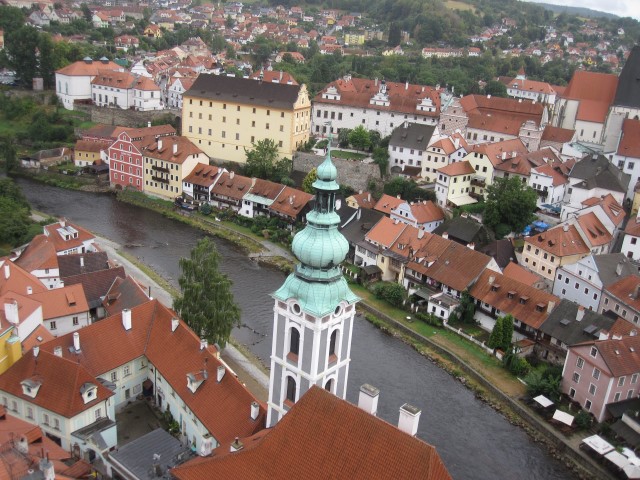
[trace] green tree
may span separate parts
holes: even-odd
[[[433,190],[426,190],[419,187],[415,181],[403,178],[398,176],[385,183],[383,190],[384,193],[391,196],[401,196],[399,197],[406,201],[425,200],[435,200],[435,194]]]
[[[7,35],[18,29],[24,25],[25,19],[25,15],[23,11],[19,8],[11,6],[0,6],[0,29],[4,30],[4,34]]]
[[[512,341],[514,330],[514,320],[512,315],[508,314],[503,317],[502,322],[502,336],[501,343],[500,347],[503,351],[508,352],[512,350]]]
[[[251,150],[245,150],[247,160],[244,169],[245,175],[279,182],[284,178],[289,176],[292,168],[292,161],[287,158],[278,159],[278,147],[273,139],[264,139],[256,142]]]
[[[38,49],[40,55],[38,68],[39,74],[43,79],[44,87],[46,88],[50,88],[55,84],[55,80],[54,76],[55,72],[54,45],[50,35],[47,33],[40,34]]]
[[[379,282],[374,289],[374,295],[378,298],[386,301],[393,306],[397,307],[401,307],[406,297],[406,291],[402,285],[392,282]]]
[[[395,22],[391,22],[389,29],[388,40],[388,45],[392,47],[396,47],[396,46],[400,45],[401,37],[401,29],[399,24]]]
[[[370,144],[370,139],[369,132],[361,124],[349,133],[349,143],[355,148],[359,150],[363,150],[367,149]]]
[[[452,316],[461,323],[465,323],[471,325],[475,323],[476,305],[471,295],[468,290],[465,290],[460,297],[460,302],[456,308],[453,312]]]
[[[93,16],[92,12],[91,11],[86,3],[82,3],[80,6],[83,15],[85,20],[88,22],[92,22]]]
[[[526,376],[524,380],[527,386],[527,392],[531,397],[535,397],[539,395],[543,395],[554,401],[560,401],[561,392],[562,368],[558,366],[550,366],[550,365],[545,368],[538,368],[532,371]]]
[[[6,174],[9,174],[17,165],[17,150],[12,138],[10,137],[5,139],[2,143],[2,155],[4,162],[4,169]],[[0,190],[0,196],[6,196],[3,190]]]
[[[498,348],[502,348],[503,317],[499,316],[496,320],[488,341],[487,344],[488,347],[494,349]]]
[[[317,170],[318,169],[314,168],[304,177],[302,184],[302,190],[308,193],[313,194],[314,192],[313,184],[317,178]]]
[[[338,144],[340,148],[348,148],[349,144],[349,138],[351,131],[351,129],[345,128],[340,128],[338,134]]]
[[[500,224],[506,224],[514,231],[519,232],[523,230],[525,226],[531,222],[534,217],[533,213],[536,208],[537,195],[535,191],[522,182],[519,177],[512,177],[508,178],[496,178],[493,184],[487,187],[486,207],[484,212],[483,219],[484,223],[490,228],[494,229]]]
[[[508,97],[506,85],[501,82],[495,80],[491,80],[486,83],[484,90],[484,95],[490,95],[498,97],[504,97],[504,98]]]
[[[37,50],[39,45],[40,35],[37,29],[26,25],[6,36],[6,46],[7,56],[11,65],[15,71],[19,82],[24,86],[30,87],[32,84],[32,79],[38,75],[38,59]]]
[[[389,166],[389,154],[387,148],[377,147],[373,151],[372,157],[375,163],[379,166],[380,174],[381,178],[383,178],[387,175]]]
[[[216,343],[222,347],[226,345],[234,326],[240,326],[240,310],[234,300],[231,290],[232,283],[227,276],[219,271],[219,255],[214,243],[206,237],[197,243],[190,253],[190,257],[180,259],[179,264],[181,271],[179,282],[181,293],[174,301],[173,307],[178,314],[196,334],[212,343]]]

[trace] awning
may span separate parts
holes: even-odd
[[[453,198],[448,199],[451,203],[457,206],[462,206],[470,204],[477,203],[477,200],[469,195],[462,195],[458,197],[457,197],[453,199]]]
[[[419,289],[415,292],[415,295],[428,301],[433,294],[433,292],[423,288]]]
[[[613,450],[605,455],[605,458],[619,468],[622,469],[629,464],[629,459],[617,451]]]
[[[560,410],[556,410],[553,416],[553,419],[570,426],[572,425],[574,418],[574,416]]]
[[[554,404],[554,402],[547,398],[543,395],[538,395],[540,396],[535,397],[534,400],[545,408],[546,408]]]
[[[593,450],[600,455],[604,455],[610,451],[614,450],[614,447],[599,436],[594,434],[593,436],[587,437],[582,440],[582,444],[583,443],[588,446]]]

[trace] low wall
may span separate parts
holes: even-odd
[[[380,181],[380,171],[378,165],[373,163],[369,164],[365,164],[360,161],[337,158],[332,158],[333,162],[336,166],[338,170],[338,184],[347,185],[357,191],[362,190],[367,190],[370,180]],[[299,171],[307,173],[321,164],[325,157],[306,153],[298,152],[293,155],[293,169]]]
[[[118,108],[99,107],[92,105],[75,104],[74,109],[89,114],[92,122],[110,125],[118,125],[128,127],[139,127],[143,126],[157,118],[165,116],[168,114],[174,118],[182,116],[179,110],[168,109],[153,111],[146,111],[126,110]]]

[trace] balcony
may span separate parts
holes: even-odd
[[[152,165],[151,168],[154,170],[159,171],[157,172],[169,173],[170,170],[168,168],[164,168],[156,165]]]
[[[170,184],[169,179],[161,177],[156,175],[152,175],[151,178],[154,181],[160,182],[166,184]]]
[[[470,182],[472,186],[476,186],[484,188],[486,185],[486,179],[483,177],[479,176],[476,176],[472,177],[471,182]]]

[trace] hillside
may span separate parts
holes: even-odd
[[[555,13],[565,13],[582,17],[595,18],[599,18],[616,19],[620,18],[619,16],[609,13],[582,7],[576,7],[561,5],[556,5],[548,3],[536,1],[537,0],[529,0],[543,7],[547,10],[553,11]]]

